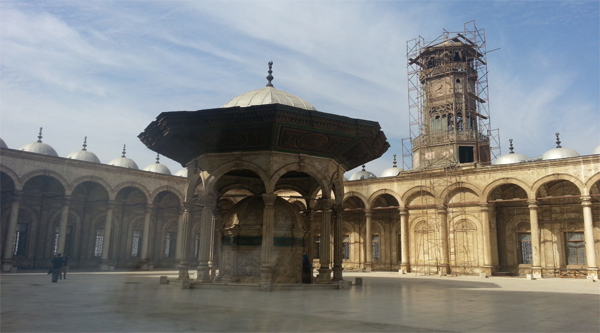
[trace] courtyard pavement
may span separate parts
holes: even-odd
[[[175,279],[177,271],[153,271],[149,272],[70,272],[66,279],[51,284],[51,276],[44,273],[7,273],[1,275],[0,332],[300,332],[600,332],[600,282],[590,282],[583,279],[566,279],[550,278],[531,281],[523,278],[497,277],[449,277],[406,275],[389,272],[343,274],[346,280],[363,277],[363,286],[352,286],[350,290],[317,289],[313,290],[281,290],[269,292],[243,288],[182,289],[175,283],[159,285],[159,275],[168,275],[170,279]]]

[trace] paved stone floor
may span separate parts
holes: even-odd
[[[600,332],[600,283],[577,279],[544,279],[532,281],[521,278],[448,277],[405,275],[394,273],[346,273],[345,279],[363,278],[364,284],[347,290],[287,290],[267,292],[240,288],[183,290],[174,284],[162,285],[158,283],[160,275],[177,276],[175,271],[155,272],[71,272],[66,280],[51,284],[51,276],[43,273],[10,273],[1,275],[0,331],[5,332],[185,332],[192,331],[217,332],[489,332]]]

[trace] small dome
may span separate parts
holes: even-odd
[[[393,166],[393,167],[386,169],[383,171],[380,177],[395,177],[404,169],[397,167],[396,156],[397,155],[394,155]]]
[[[510,153],[501,156],[495,160],[493,164],[496,165],[512,164],[517,163],[526,162],[530,161],[530,158],[522,154],[516,153]]]
[[[554,148],[542,154],[542,160],[562,159],[563,158],[577,157],[580,156],[579,153],[572,149],[566,148]]]
[[[108,165],[110,165],[127,168],[138,170],[139,170],[138,166],[137,165],[132,159],[126,158],[126,154],[125,145],[124,146],[122,156],[114,159],[109,162]]]
[[[510,150],[509,154],[506,154],[501,156],[495,160],[493,164],[496,165],[501,165],[518,163],[530,161],[529,157],[526,156],[522,154],[516,153],[514,153],[513,140],[509,138],[510,146]]]
[[[188,169],[186,168],[180,170],[175,173],[175,176],[178,176],[187,178],[188,174]]]
[[[87,148],[86,140],[87,142],[87,136],[86,138],[85,136],[82,150],[73,152],[68,155],[67,158],[72,159],[78,160],[95,163],[100,163],[100,161],[96,155],[94,153],[87,151],[86,146]]]
[[[5,142],[0,137],[0,148],[8,148]]]
[[[269,61],[269,69],[267,78],[268,82],[266,87],[245,93],[234,98],[221,107],[224,108],[240,106],[241,107],[247,107],[257,105],[280,104],[287,105],[308,110],[317,110],[311,104],[296,96],[281,90],[275,89],[271,82],[273,79],[271,67],[273,63]]]
[[[34,153],[47,155],[51,156],[58,157],[57,153],[50,145],[42,143],[41,138],[42,140],[42,128],[40,128],[40,130],[37,142],[27,144],[18,149],[18,150]]]
[[[159,156],[157,153],[156,162],[144,168],[143,170],[146,171],[164,174],[169,175],[171,175],[171,173],[167,166],[160,164],[159,160]]]
[[[542,155],[542,160],[562,159],[563,158],[576,157],[581,156],[575,150],[567,148],[562,148],[560,144],[561,144],[561,142],[559,136],[559,132],[555,133],[556,137],[556,148],[554,148],[548,151]]]
[[[377,178],[376,175],[371,172],[365,170],[365,165],[362,165],[363,169],[362,170],[355,173],[349,178],[350,181],[359,180],[369,179],[373,179]]]
[[[592,154],[600,154],[600,146],[597,146],[594,150]]]

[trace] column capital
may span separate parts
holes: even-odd
[[[405,216],[409,214],[408,211],[408,209],[404,207],[402,207],[398,209],[399,213],[401,216]]]
[[[487,202],[481,202],[479,203],[480,207],[480,210],[483,212],[489,211],[490,207],[490,204]]]
[[[151,213],[151,212],[154,207],[155,206],[151,204],[147,204],[145,208],[145,212],[148,214]]]
[[[107,209],[111,209],[111,210],[115,208],[117,204],[117,201],[115,200],[109,200],[107,203]]]
[[[365,209],[364,211],[365,217],[371,218],[373,214],[372,210],[368,209]]]
[[[324,198],[320,198],[319,201],[323,210],[330,210],[335,201],[332,199]]]
[[[70,195],[66,195],[64,196],[63,197],[63,206],[69,206],[71,203],[73,197]]]
[[[277,198],[278,197],[277,194],[273,193],[266,193],[261,195],[265,206],[273,206],[275,201]]]
[[[341,216],[342,213],[343,215],[344,209],[343,205],[339,204],[334,204],[332,208],[335,214]]]
[[[13,201],[21,202],[23,200],[24,192],[19,190],[15,190],[13,193]]]
[[[580,198],[582,202],[581,205],[585,207],[591,206],[592,205],[591,200],[591,196],[581,196]]]
[[[527,200],[528,206],[531,209],[537,209],[538,207],[537,203],[539,202],[535,199],[529,199]]]
[[[212,207],[216,206],[216,197],[208,195],[206,196],[202,196],[198,197],[197,202],[204,208],[208,207]]]
[[[185,201],[183,202],[182,203],[182,208],[184,212],[187,211],[191,211],[195,204],[195,202],[193,201]]]
[[[438,214],[446,214],[447,212],[447,207],[445,205],[441,204],[440,205],[436,205],[436,209]]]

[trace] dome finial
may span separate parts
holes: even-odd
[[[124,144],[123,148],[122,155],[121,157],[125,158],[126,156],[126,145]]]
[[[365,170],[365,166],[363,163],[362,167],[362,171],[367,171]]]
[[[157,153],[156,162],[156,164],[160,164],[159,159],[160,161],[159,153]]]
[[[394,157],[393,162],[393,167],[397,167],[396,156],[396,154],[394,154],[393,157]]]
[[[513,139],[511,139],[513,138],[509,139],[510,145],[509,150],[510,150],[509,154],[514,154]]]
[[[556,142],[557,145],[556,148],[562,148],[560,144],[561,142],[559,138],[559,134],[561,133],[557,132],[555,133],[557,141]]]
[[[271,81],[275,78],[272,75],[272,67],[273,63],[271,60],[268,64],[269,68],[269,72],[268,70],[269,75],[266,77],[268,81],[267,85],[265,86],[270,87],[274,87]]]
[[[42,143],[42,127],[40,127],[38,138],[37,142],[40,143]]]
[[[87,148],[87,142],[86,144],[87,140],[87,135],[86,137],[85,135],[84,140],[82,151],[87,151],[86,146]]]

